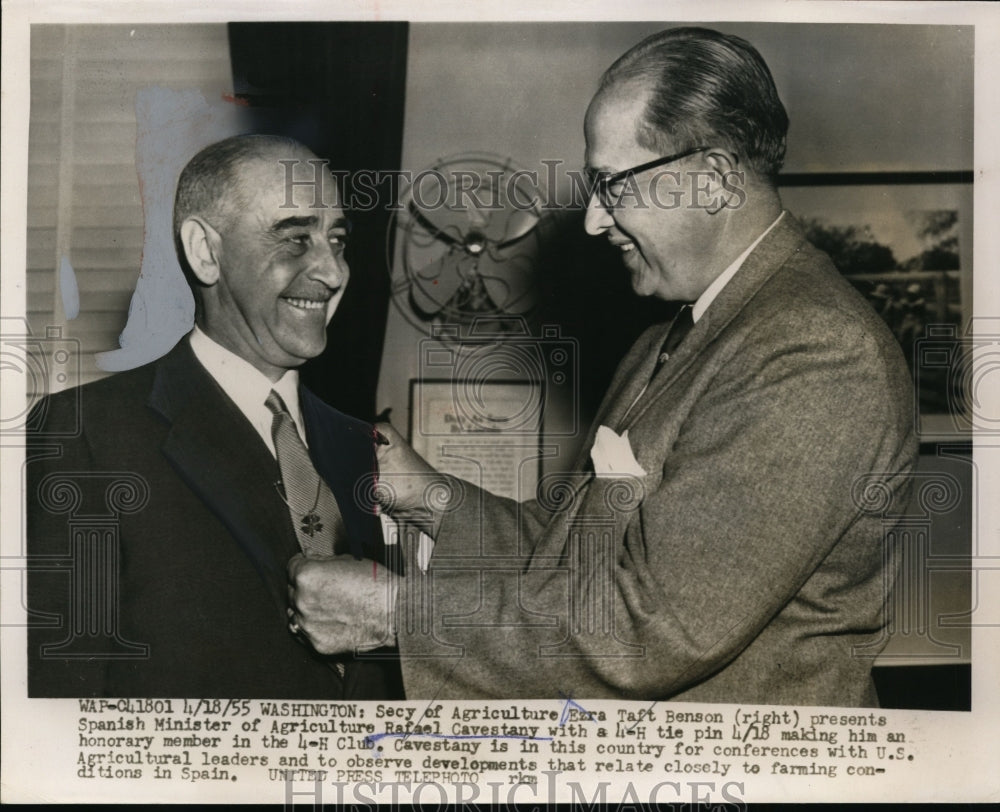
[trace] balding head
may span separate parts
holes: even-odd
[[[662,155],[705,144],[724,146],[740,159],[742,166],[764,181],[773,181],[783,163],[788,120],[768,67],[756,49],[744,39],[703,28],[688,27],[665,30],[648,37],[625,53],[604,73],[596,101],[609,95],[646,93],[645,113],[637,123],[636,142]]]
[[[173,233],[178,256],[188,278],[197,291],[197,286],[191,275],[180,239],[181,226],[190,217],[200,217],[217,229],[225,228],[236,213],[246,209],[255,190],[247,188],[245,168],[252,163],[285,159],[315,159],[315,155],[299,142],[283,136],[254,134],[234,136],[212,144],[198,152],[183,169],[177,183],[173,213]]]

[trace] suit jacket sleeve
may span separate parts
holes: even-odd
[[[669,698],[714,674],[745,649],[813,576],[837,544],[856,544],[845,557],[850,572],[828,572],[830,596],[863,589],[866,601],[852,624],[876,630],[881,620],[870,612],[882,591],[882,548],[861,541],[871,535],[855,499],[859,478],[884,472],[884,485],[899,499],[905,498],[905,471],[914,453],[906,380],[882,335],[872,335],[867,324],[835,306],[816,305],[775,311],[755,321],[699,371],[662,415],[654,406],[630,427],[632,443],[647,474],[630,505],[616,501],[616,480],[594,479],[580,492],[578,506],[553,517],[518,573],[483,575],[492,565],[486,557],[469,566],[475,536],[482,533],[486,556],[493,554],[493,540],[525,537],[524,510],[479,491],[443,522],[427,584],[406,587],[432,592],[430,634],[399,634],[408,696],[607,696]],[[611,557],[588,553],[574,555],[573,533],[593,528],[614,527]],[[580,606],[609,612],[613,631],[580,621]],[[475,625],[456,624],[455,618],[472,615]],[[817,615],[841,609],[815,606]]]
[[[79,401],[74,391],[47,398],[38,406],[27,424],[34,427],[27,437],[26,514],[29,604],[28,635],[28,669],[30,696],[62,696],[69,685],[81,696],[100,694],[104,689],[106,660],[102,655],[110,640],[100,635],[87,636],[86,653],[92,655],[70,659],[52,654],[50,648],[73,642],[69,599],[73,569],[70,529],[65,510],[74,504],[88,507],[97,503],[85,473],[93,470],[93,461],[86,439],[81,433],[70,436],[80,423]]]

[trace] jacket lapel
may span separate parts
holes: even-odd
[[[374,506],[366,504],[368,494],[373,493],[377,474],[373,427],[365,422],[350,417],[329,406],[304,387],[300,387],[300,401],[310,454],[313,464],[330,488],[340,508],[349,540],[351,553],[356,557],[378,561],[399,571],[400,564],[394,555],[387,561],[387,549],[383,541],[380,523],[374,511]]]
[[[148,405],[162,415],[171,425],[161,450],[184,481],[220,519],[255,566],[282,615],[287,605],[286,582],[287,561],[298,548],[286,508],[273,484],[281,478],[277,464],[249,422],[200,364],[185,339],[159,363]]]
[[[619,433],[633,425],[659,396],[677,381],[785,262],[792,253],[800,247],[804,237],[801,227],[786,211],[782,219],[751,253],[737,272],[709,306],[663,369],[651,381],[649,377],[655,364],[656,351],[666,334],[667,326],[657,330],[653,341],[642,350],[647,357],[633,362],[635,374],[626,386],[629,391],[641,392],[643,386],[648,385],[640,400],[621,419]],[[631,399],[623,408],[628,409]]]
[[[663,341],[669,328],[669,324],[659,324],[647,331],[643,336],[629,351],[616,371],[608,390],[608,394],[598,411],[594,422],[595,426],[604,425],[618,431],[618,424],[624,419],[632,405],[641,394],[649,382],[656,360],[657,352]]]
[[[592,485],[597,481],[587,465],[598,425],[606,425],[620,434],[638,421],[643,414],[693,363],[794,251],[801,245],[805,235],[788,212],[745,260],[743,265],[708,308],[662,370],[651,380],[658,352],[669,328],[669,324],[658,325],[648,330],[633,346],[619,365],[580,452],[575,470],[591,472],[573,484],[572,508],[554,516],[544,537],[536,549],[534,561],[543,561],[544,557],[566,553],[565,541],[567,528],[578,512],[589,516],[590,507],[583,507],[585,501],[598,498]]]

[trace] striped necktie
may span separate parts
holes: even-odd
[[[671,324],[658,356],[653,372],[654,376],[674,353],[694,325],[693,316],[693,305],[685,304],[678,312]]]
[[[335,498],[326,483],[315,469],[294,422],[283,400],[276,391],[271,390],[265,402],[266,407],[273,413],[272,434],[281,476],[285,502],[288,507],[299,544],[304,554],[311,557],[332,556],[338,547],[338,539],[347,539],[342,517]]]

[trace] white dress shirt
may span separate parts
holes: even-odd
[[[272,382],[251,364],[220,345],[195,326],[190,338],[190,346],[197,359],[249,421],[260,436],[272,455],[276,455],[271,429],[274,415],[264,403],[273,388],[284,401],[295,423],[301,439],[306,443],[305,433],[298,392],[298,374],[296,370],[287,370],[277,382]]]
[[[781,221],[785,213],[783,210],[776,219],[747,247],[745,251],[712,282],[695,302],[692,309],[692,319],[695,324],[711,303],[715,299],[725,286],[735,275],[749,255],[772,229]]]

